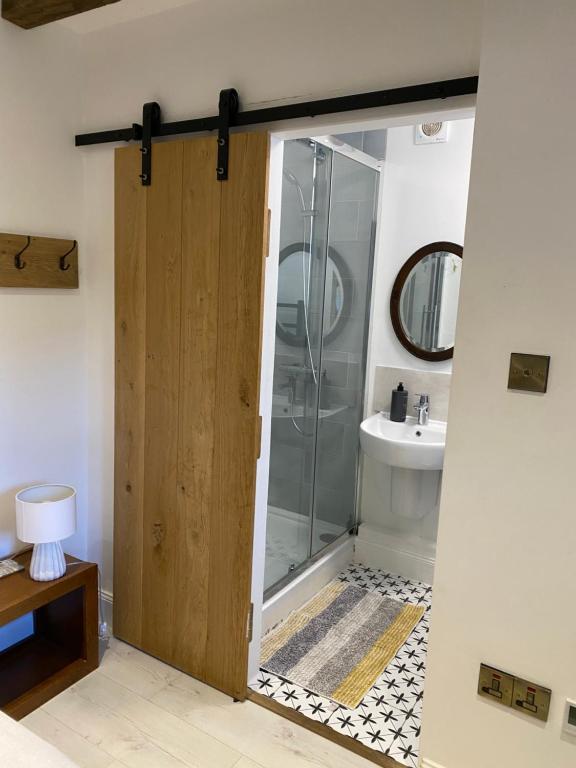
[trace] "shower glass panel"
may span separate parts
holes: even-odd
[[[310,140],[285,142],[284,153],[276,338],[274,376],[266,553],[265,590],[279,582],[307,561],[310,555],[311,519],[313,504],[313,484],[320,360],[323,287],[327,247],[332,152]]]
[[[324,288],[323,340],[321,354],[321,369],[315,464],[311,548],[312,556],[355,526],[359,428],[362,418],[370,294],[371,290],[376,208],[379,172],[335,151],[333,156],[327,267]]]
[[[271,443],[266,549],[265,594],[270,595],[306,566],[309,559],[354,526],[359,425],[361,418],[373,245],[373,227],[378,173],[310,139],[285,142],[284,156]]]

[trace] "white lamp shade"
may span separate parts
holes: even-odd
[[[36,544],[42,544],[60,541],[69,537],[76,532],[76,490],[68,485],[33,485],[21,491],[15,496],[16,506],[17,536],[21,541]]]

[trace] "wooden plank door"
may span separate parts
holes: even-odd
[[[217,146],[214,137],[155,144],[153,150],[153,184],[142,188],[139,179],[140,152],[136,146],[117,150],[115,188],[116,244],[116,384],[114,632],[120,638],[241,700],[246,693],[256,461],[259,449],[259,388],[262,300],[267,212],[268,136],[254,133],[231,136],[229,181],[216,181]]]

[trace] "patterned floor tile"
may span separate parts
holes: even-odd
[[[411,768],[418,768],[418,754],[412,744],[408,744],[397,742],[393,742],[384,753],[386,754],[398,762]]]
[[[311,719],[326,723],[330,716],[339,705],[335,702],[305,689],[286,679],[260,669],[257,679],[251,686],[255,691],[271,698],[286,706],[301,712]]]
[[[426,612],[403,646],[357,707],[350,709],[303,688],[286,679],[261,670],[251,686],[254,690],[302,713],[312,719],[325,723],[331,728],[360,741],[370,748],[387,755],[409,768],[417,768],[422,706],[426,665],[430,611],[432,603],[432,588],[427,584],[353,563],[338,576],[342,580],[410,604],[425,605]]]
[[[426,666],[425,652],[420,645],[413,645],[406,643],[400,650],[392,661],[390,666],[394,666],[399,670],[407,672],[425,678]]]
[[[274,698],[274,694],[278,688],[282,683],[281,679],[261,669],[258,674],[255,680],[251,681],[251,688],[256,692],[260,694],[265,695],[271,698]]]

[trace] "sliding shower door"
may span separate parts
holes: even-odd
[[[378,172],[309,139],[285,142],[284,153],[280,251],[267,530],[265,585],[267,596],[281,587],[316,554],[354,526],[358,438],[364,379],[368,300],[371,282],[374,213]]]
[[[311,557],[355,526],[359,428],[362,417],[376,212],[379,171],[335,151],[333,155],[327,264],[324,283],[323,328],[320,362],[321,370],[314,476],[313,526],[311,540]]]
[[[275,358],[265,585],[266,589],[282,581],[310,557],[319,393],[324,291],[328,234],[332,152],[311,140],[286,142],[284,156],[279,276],[277,302],[277,325]]]

